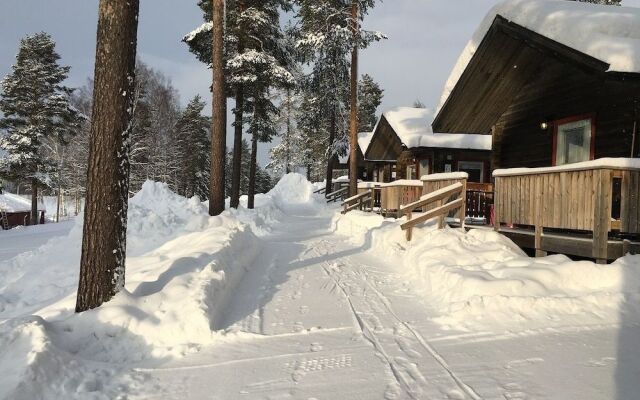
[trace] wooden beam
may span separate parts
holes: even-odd
[[[450,211],[464,206],[464,199],[460,198],[444,205],[431,210],[424,214],[401,225],[401,228],[404,230],[408,229],[427,221],[438,216],[448,213]]]

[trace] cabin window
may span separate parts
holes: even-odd
[[[468,181],[471,182],[481,183],[484,182],[484,166],[483,162],[461,161],[458,164],[458,170],[461,172],[466,172],[468,175]]]
[[[422,161],[421,159],[419,165],[420,169],[419,173],[421,177],[422,176],[427,175],[431,173],[430,168],[430,160],[428,159],[423,159]]]
[[[415,163],[410,165],[408,165],[406,171],[406,179],[408,179],[412,180],[417,179],[417,171]]]
[[[556,129],[556,144],[555,165],[561,165],[586,161],[591,160],[592,124],[592,119],[589,118],[558,124]]]

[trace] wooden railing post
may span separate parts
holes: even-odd
[[[465,231],[466,208],[467,194],[467,181],[465,178],[462,183],[463,183],[463,187],[462,189],[461,196],[463,200],[463,207],[461,207],[458,214],[459,216],[460,222],[460,226],[463,232]]]
[[[501,178],[497,177],[495,178],[494,197],[494,206],[493,210],[494,224],[494,230],[499,233],[500,230],[500,219],[501,197],[500,193],[501,187]]]
[[[412,227],[411,227],[406,230],[406,239],[407,241],[411,241],[412,239]],[[407,221],[410,221],[412,218],[412,211],[409,211],[407,214]]]
[[[606,265],[608,252],[608,235],[610,228],[611,220],[612,196],[612,172],[609,170],[599,170],[593,173],[597,175],[596,184],[593,231],[593,242],[592,257],[595,258],[597,263]]]

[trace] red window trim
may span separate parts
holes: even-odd
[[[558,127],[561,125],[573,122],[589,119],[591,122],[590,160],[595,159],[595,149],[596,127],[596,113],[590,113],[586,114],[577,115],[553,121],[552,120],[553,127],[552,158],[552,166],[557,166],[557,145]]]

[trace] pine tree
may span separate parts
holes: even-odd
[[[298,128],[297,122],[300,117],[301,97],[298,90],[288,90],[280,91],[277,96],[277,101],[279,112],[276,121],[276,129],[281,139],[280,143],[270,149],[270,156],[271,162],[265,167],[276,176],[281,176],[295,170],[300,167],[306,168],[309,165],[305,162],[306,156],[306,149],[304,145],[304,139],[302,135],[302,131]]]
[[[21,40],[19,51],[11,71],[0,83],[1,94],[0,101],[0,111],[4,114],[0,121],[0,128],[6,132],[0,139],[0,148],[7,153],[6,157],[0,160],[0,175],[8,179],[31,182],[32,188],[32,200],[31,223],[38,224],[37,199],[39,185],[51,185],[51,174],[60,167],[61,148],[80,127],[81,114],[69,104],[72,90],[61,84],[68,76],[70,67],[58,65],[60,57],[55,50],[55,43],[46,32],[28,36]]]
[[[422,108],[422,109],[426,108],[426,106],[421,100],[417,99],[416,99],[413,104],[413,107],[416,108]]]
[[[364,74],[359,82],[358,123],[361,132],[371,132],[374,128],[378,119],[376,112],[382,101],[383,95],[383,91],[370,75]]]
[[[129,170],[129,132],[134,104],[135,72],[139,0],[100,0],[95,69],[95,84],[90,141],[89,165],[79,282],[76,307],[76,313],[97,307],[109,300],[124,287],[125,271]]]
[[[311,65],[311,71],[303,82],[304,90],[309,104],[315,104],[307,110],[317,115],[306,115],[304,119],[316,121],[319,125],[306,132],[324,138],[326,145],[326,174],[327,190],[330,191],[333,165],[330,161],[337,156],[346,154],[348,146],[347,134],[350,103],[350,72],[351,62],[348,56],[354,47],[365,48],[373,41],[384,39],[384,35],[378,32],[371,32],[358,28],[355,32],[351,30],[353,18],[351,14],[351,0],[297,0],[299,24],[297,47],[304,62]],[[374,4],[373,0],[357,0],[358,12],[356,19],[360,20]]]
[[[137,81],[134,96],[134,112],[130,132],[131,141],[130,163],[131,167],[130,178],[130,193],[138,192],[145,181],[150,180],[166,182],[172,190],[178,191],[179,181],[177,177],[181,167],[178,162],[180,156],[175,127],[180,114],[178,93],[165,75],[149,67],[142,61],[138,60],[136,68]]]
[[[198,94],[191,100],[182,114],[177,124],[176,129],[179,138],[178,142],[180,153],[179,162],[181,166],[179,178],[180,185],[178,192],[187,197],[198,196],[203,200],[207,199],[209,195],[209,176],[210,160],[209,119],[202,115],[205,105],[206,105]]]
[[[224,26],[225,0],[212,0],[212,68],[213,72],[212,83],[212,123],[211,132],[210,177],[209,214],[213,216],[222,213],[225,208],[225,172],[226,150],[226,125],[227,121],[226,112],[225,78],[224,63]]]

